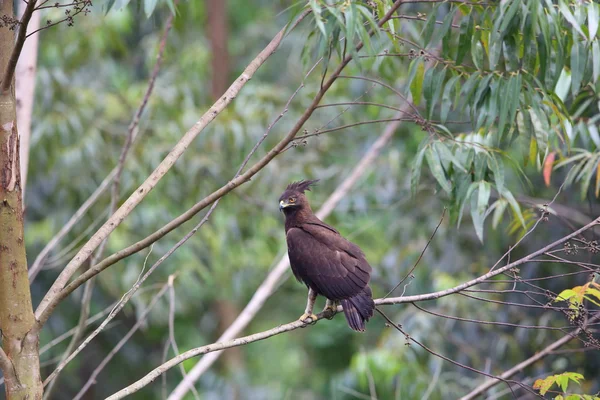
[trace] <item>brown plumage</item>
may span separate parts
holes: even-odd
[[[372,269],[360,248],[340,235],[338,231],[325,223],[315,216],[304,193],[315,181],[302,181],[289,184],[280,198],[280,208],[285,214],[285,229],[291,268],[295,277],[309,288],[309,297],[306,312],[300,319],[305,320],[311,318],[314,322],[316,318],[312,312],[314,301],[317,295],[322,295],[328,299],[326,308],[333,308],[337,300],[341,302],[349,326],[356,331],[365,331],[365,323],[373,314],[374,306],[371,289],[368,285]]]

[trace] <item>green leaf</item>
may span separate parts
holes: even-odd
[[[521,4],[521,0],[512,0],[511,4],[505,14],[501,19],[501,24],[499,28],[501,38],[503,38],[509,26],[513,19],[517,14],[517,12]]]
[[[588,4],[587,8],[588,16],[588,28],[589,40],[592,41],[596,36],[598,29],[599,25],[600,9],[600,5],[592,1]]]
[[[470,200],[474,191],[474,190],[478,188],[478,182],[473,182],[469,187],[464,198],[465,199],[462,203],[459,210],[458,223],[459,228],[460,224],[462,219],[465,203],[466,204],[467,200]]]
[[[504,199],[498,199],[495,204],[496,204],[493,217],[492,224],[493,229],[496,229],[508,204],[508,202]]]
[[[475,85],[479,82],[480,72],[476,72],[470,76],[462,87],[460,94],[462,101],[461,110],[464,110],[464,107],[470,102],[472,94],[473,94],[477,86]]]
[[[592,177],[597,167],[600,160],[600,152],[591,157],[587,164],[580,173],[581,178],[581,199],[584,200],[587,196],[588,190],[592,180]]]
[[[584,34],[569,7],[565,2],[564,0],[560,0],[559,3],[559,9],[562,15],[584,39],[587,39],[586,35]]]
[[[506,65],[506,71],[516,71],[519,69],[520,65],[518,54],[519,49],[518,49],[516,41],[514,36],[508,36],[503,43],[503,52]]]
[[[570,380],[578,384],[584,379],[583,375],[577,373],[569,372],[563,372],[565,373],[549,376],[543,379],[539,379],[534,382],[533,388],[539,390],[541,395],[545,395],[552,386],[556,383],[562,390],[564,393],[568,388],[568,384]]]
[[[499,85],[500,107],[499,117],[498,124],[498,130],[499,136],[503,134],[509,113],[509,109],[511,104],[514,100],[510,96],[513,83],[517,78],[513,75],[506,84]]]
[[[149,18],[152,14],[157,4],[157,0],[144,0],[144,11],[147,17]]]
[[[481,37],[481,31],[476,31],[473,36],[471,40],[471,56],[473,63],[478,70],[482,70],[484,66],[484,49],[480,39]]]
[[[431,93],[428,100],[426,95],[427,105],[427,114],[429,119],[433,118],[432,117],[434,108],[440,98],[443,85],[447,70],[445,68],[439,71],[434,68],[429,68],[433,71],[433,75],[431,81]]]
[[[573,43],[571,50],[571,72],[572,80],[571,91],[574,97],[576,96],[580,89],[584,74],[588,56],[588,51],[585,49],[583,44],[577,41]]]
[[[457,53],[456,60],[455,60],[457,65],[461,64],[463,60],[465,55],[469,52],[470,48],[471,40],[473,36],[474,24],[473,15],[474,14],[470,13],[464,17],[461,23],[460,30],[460,34]]]
[[[513,212],[521,223],[524,228],[526,226],[525,221],[519,204],[516,200],[513,195],[508,189],[504,188],[503,191],[499,192],[503,198],[505,198],[509,203],[513,211]]]
[[[517,111],[519,107],[520,103],[520,97],[522,85],[522,74],[518,74],[511,78],[509,87],[507,95],[510,97],[511,101],[509,108],[508,123],[513,124],[515,120]]]
[[[473,220],[473,224],[475,228],[476,234],[480,241],[483,242],[483,226],[485,218],[485,213],[489,199],[491,190],[490,183],[481,180],[478,184],[478,195],[476,199],[473,195],[471,198],[471,215]]]
[[[433,37],[430,44],[436,44],[439,40],[447,35],[449,31],[455,14],[456,14],[457,8],[454,8],[451,12],[447,13],[440,27],[434,31]]]
[[[327,32],[321,16],[321,8],[319,4],[318,4],[316,0],[310,0],[309,3],[310,6],[314,15],[316,24],[319,29],[324,37],[327,37]]]
[[[441,164],[441,161],[437,154],[434,151],[433,147],[429,147],[425,153],[426,159],[432,174],[444,191],[450,194],[452,190],[452,185],[447,179],[445,173]]]
[[[433,144],[440,157],[446,164],[450,163],[454,165],[457,169],[464,173],[467,173],[467,171],[460,161],[444,143],[438,141]]]
[[[593,42],[592,47],[593,68],[593,72],[592,79],[595,84],[597,82],[600,75],[600,45],[598,40],[597,40]]]
[[[440,114],[440,119],[442,123],[445,123],[450,109],[453,102],[452,99],[452,91],[455,86],[455,84],[461,76],[460,75],[456,75],[449,80],[446,84],[442,97],[441,107]]]
[[[498,160],[494,154],[490,153],[487,159],[488,168],[492,171],[498,192],[502,192],[504,189],[505,173],[504,164],[502,160]]]
[[[416,156],[411,169],[411,188],[412,196],[415,196],[417,192],[418,186],[420,179],[421,170],[424,156],[425,156],[425,152],[429,143],[429,138],[425,138],[419,145]]]
[[[423,39],[423,47],[427,47],[431,39],[434,29],[436,23],[436,19],[437,13],[439,7],[439,3],[437,6],[432,9],[426,23],[421,35]]]
[[[416,66],[414,69],[415,73],[414,78],[411,83],[410,87],[413,103],[417,106],[419,105],[422,97],[423,91],[423,86],[425,70],[425,66],[423,60],[419,58],[413,61]]]

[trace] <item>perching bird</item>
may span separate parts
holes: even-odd
[[[371,289],[368,285],[372,269],[360,248],[340,235],[338,231],[321,221],[313,212],[304,193],[316,180],[293,182],[286,189],[279,199],[279,207],[285,214],[285,227],[289,258],[293,274],[301,282],[305,283],[309,290],[306,311],[300,318],[303,322],[314,322],[317,318],[313,313],[313,307],[317,296],[321,295],[327,298],[326,306],[323,311],[329,310],[334,311],[337,301],[341,302],[349,326],[356,331],[365,331],[365,322],[373,315],[374,305]]]

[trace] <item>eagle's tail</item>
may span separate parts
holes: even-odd
[[[372,292],[368,284],[360,293],[353,297],[341,301],[342,307],[349,326],[354,330],[362,332],[365,331],[365,322],[369,320],[369,318],[373,316],[375,305],[372,296]]]

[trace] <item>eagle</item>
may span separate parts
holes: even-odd
[[[289,184],[279,199],[279,208],[285,215],[285,228],[289,259],[292,271],[296,279],[309,288],[306,311],[299,319],[305,323],[314,322],[318,319],[312,312],[317,295],[327,297],[326,305],[323,311],[335,312],[337,304],[341,302],[346,319],[351,329],[361,332],[365,330],[365,323],[372,316],[375,307],[369,282],[372,269],[360,248],[343,237],[337,230],[323,222],[314,214],[304,193],[319,180],[304,180]]]

